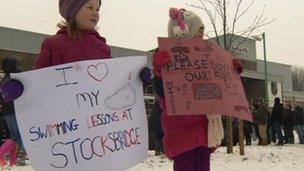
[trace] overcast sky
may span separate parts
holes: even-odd
[[[100,15],[100,20],[98,26],[100,34],[105,37],[110,45],[135,49],[140,50],[149,50],[157,46],[157,37],[163,37],[167,36],[168,11],[170,7],[174,7],[190,9],[200,15],[206,27],[207,31],[212,29],[208,17],[199,10],[186,6],[185,3],[195,4],[199,4],[199,0],[103,0]],[[256,0],[253,6],[240,22],[240,26],[249,26],[255,15],[260,13],[265,5],[265,16],[271,19],[276,19],[274,22],[260,29],[256,34],[266,33],[267,56],[268,60],[281,63],[304,66],[303,52],[304,30],[304,0]],[[0,26],[8,27],[41,33],[50,34],[54,34],[57,30],[56,25],[61,19],[58,10],[58,0],[0,0]],[[257,46],[258,58],[263,58],[262,53],[262,42],[257,42]]]

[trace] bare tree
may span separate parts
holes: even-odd
[[[242,39],[241,41],[235,42],[240,36],[248,38],[257,30],[262,27],[274,21],[276,19],[270,19],[270,20],[266,17],[264,17],[265,6],[260,14],[256,15],[251,23],[248,27],[237,29],[238,24],[240,23],[240,19],[244,17],[246,13],[248,13],[255,1],[254,0],[250,0],[250,2],[246,4],[246,0],[196,0],[200,3],[196,5],[186,3],[186,5],[202,10],[209,18],[212,25],[213,31],[206,32],[206,36],[210,38],[207,33],[214,33],[217,43],[221,44],[218,36],[223,35],[223,47],[230,52],[234,49],[238,49],[240,46],[247,39]],[[232,45],[236,46],[232,50]],[[227,13],[232,14],[231,17]],[[233,11],[228,11],[228,9],[231,10]],[[231,36],[226,36],[229,34]]]
[[[292,76],[293,90],[296,91],[304,91],[304,67],[298,66],[292,66],[291,71]]]

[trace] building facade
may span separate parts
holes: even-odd
[[[269,107],[273,107],[273,101],[275,97],[280,97],[284,102],[293,104],[295,102],[304,103],[304,92],[297,92],[293,91],[292,86],[291,66],[289,65],[271,62],[258,59],[256,51],[256,40],[235,35],[227,34],[227,46],[231,45],[231,50],[234,55],[241,60],[244,70],[242,77],[245,92],[249,101],[253,101],[257,99],[264,99],[265,95],[265,72],[264,67],[266,61],[267,69],[267,82],[268,90],[267,94]],[[19,59],[23,72],[31,69],[40,49],[43,39],[49,35],[19,30],[0,26],[0,60],[5,57],[14,57]],[[133,56],[148,56],[147,66],[152,68],[152,51],[148,52],[114,46],[110,46],[113,57]],[[152,105],[154,100],[154,95],[152,86],[145,89],[145,98],[148,105]],[[221,46],[223,46],[223,36],[218,36]]]

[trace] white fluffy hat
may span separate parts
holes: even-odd
[[[170,15],[170,19],[168,25],[168,37],[173,38],[193,38],[196,34],[200,28],[203,28],[204,29],[205,27],[200,18],[194,12],[183,9],[178,10],[177,8],[170,8],[169,15]]]

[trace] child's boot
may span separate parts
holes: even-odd
[[[7,153],[9,153],[10,159],[10,166],[13,166],[16,160],[16,144],[12,139],[9,139],[5,140],[5,141],[0,148],[0,164],[2,160],[2,165],[3,164],[4,164],[7,163],[4,160],[3,160],[3,156]],[[5,163],[3,163],[3,162],[4,161]]]

